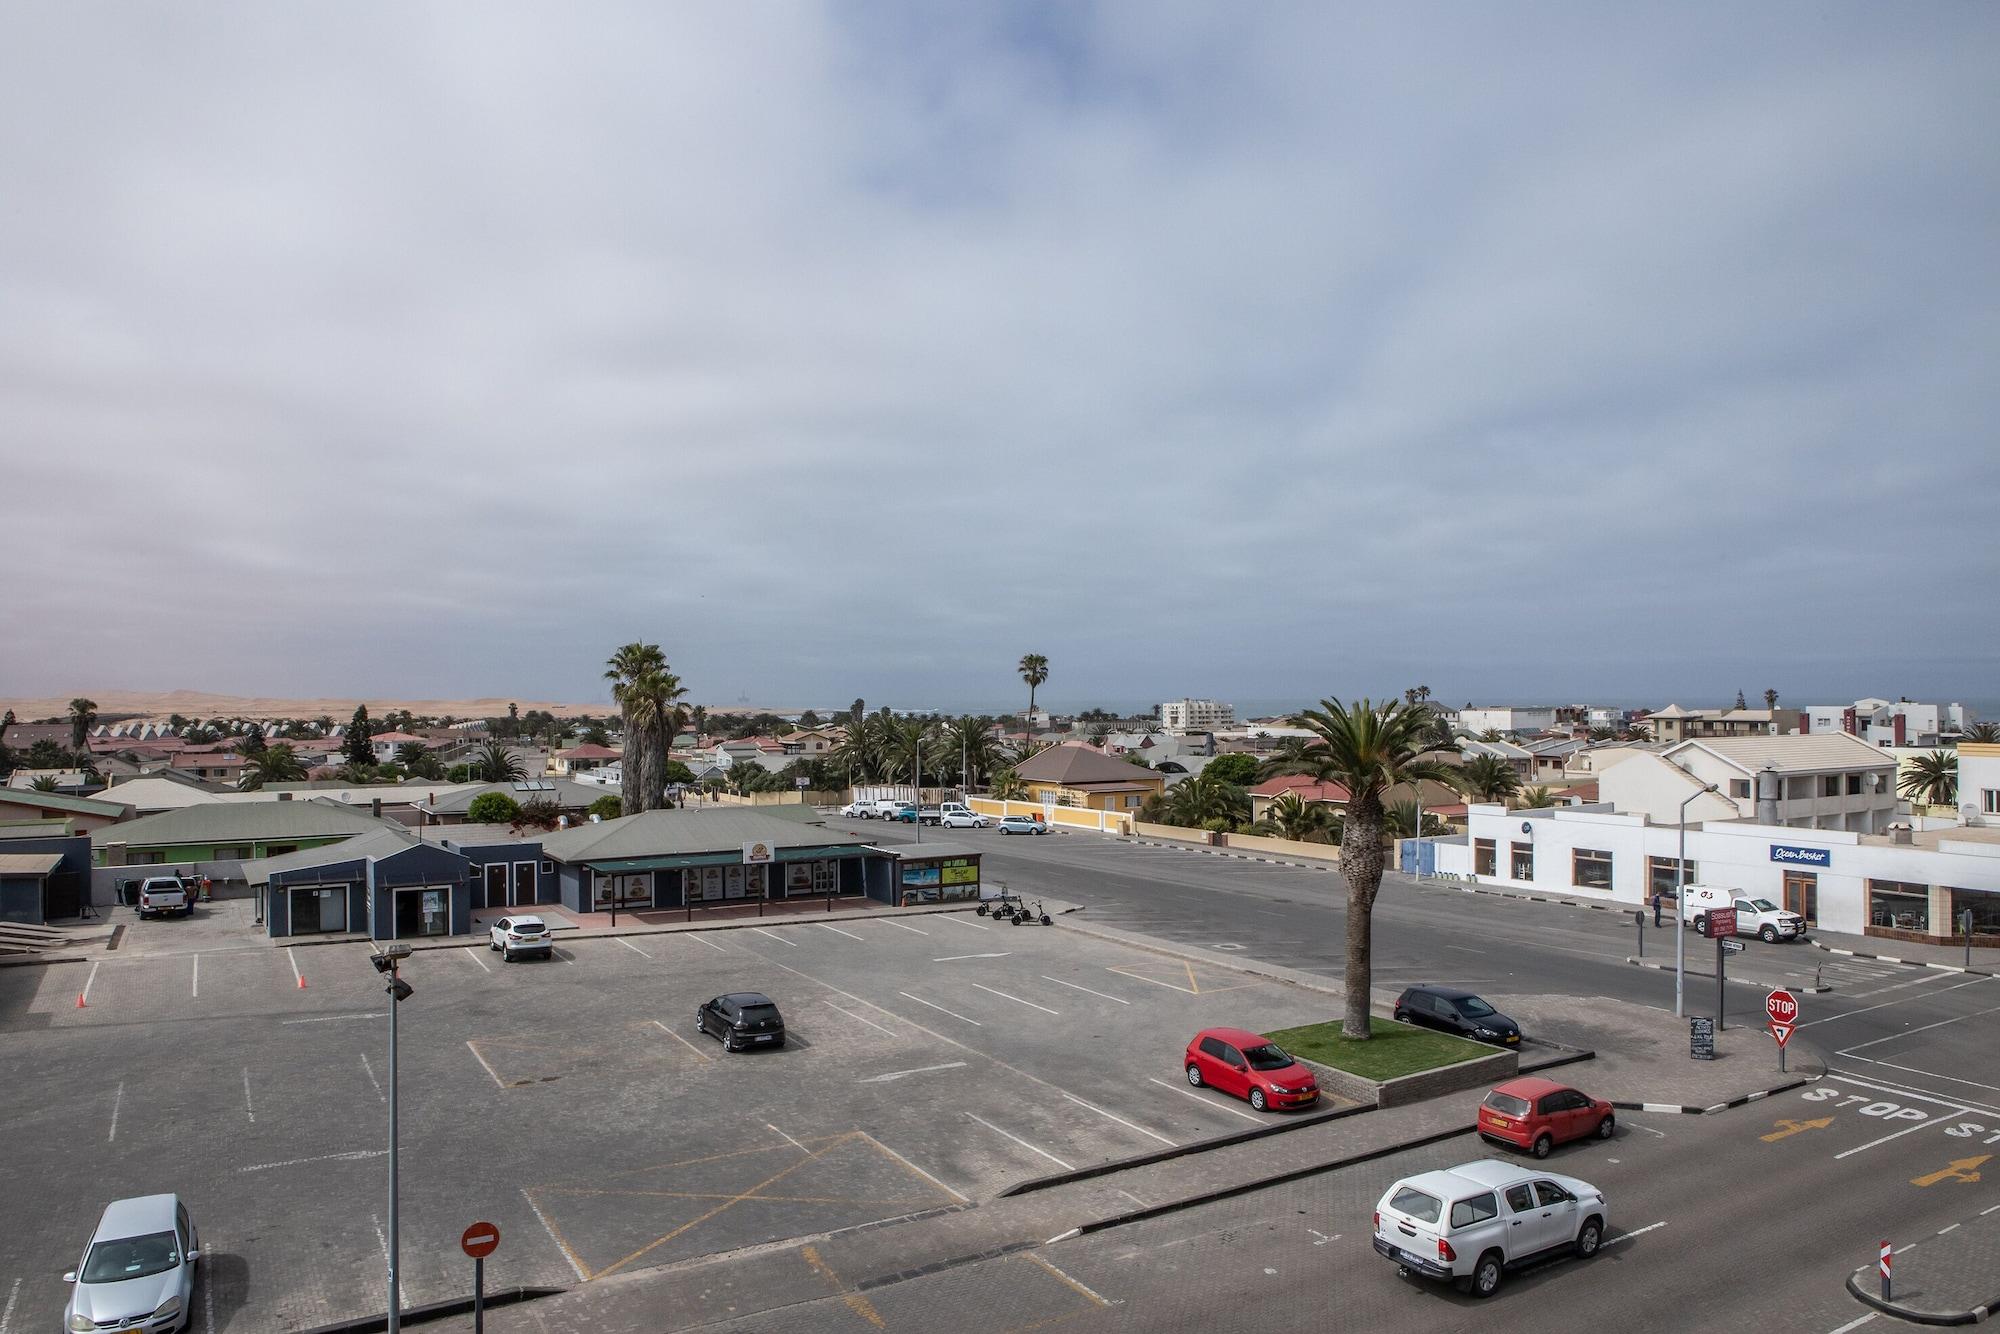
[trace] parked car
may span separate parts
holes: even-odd
[[[1546,1158],[1554,1145],[1587,1137],[1610,1139],[1615,1132],[1615,1114],[1611,1103],[1591,1097],[1576,1089],[1540,1077],[1526,1076],[1503,1082],[1488,1093],[1477,1112],[1476,1127],[1482,1138],[1530,1151],[1536,1159]]]
[[[1785,940],[1803,940],[1806,935],[1806,921],[1801,915],[1781,909],[1769,899],[1743,896],[1725,887],[1706,886],[1692,883],[1684,886],[1681,911],[1684,924],[1692,924],[1698,934],[1709,936],[1708,911],[1718,908],[1733,908],[1735,912],[1735,934],[1739,936],[1755,936],[1770,944]]]
[[[954,828],[987,828],[991,823],[987,817],[966,809],[954,810],[948,808],[941,814],[939,822],[943,827]]]
[[[841,808],[839,814],[846,818],[855,818],[870,819],[874,818],[873,803],[859,800],[849,803]]]
[[[141,919],[172,913],[187,916],[192,916],[195,896],[193,886],[175,876],[158,876],[145,878],[139,886],[137,894],[137,912]]]
[[[998,824],[998,831],[1003,834],[1046,834],[1048,829],[1045,823],[1030,816],[1011,815],[1002,817]]]
[[[184,1204],[172,1193],[116,1201],[105,1208],[76,1268],[62,1276],[72,1290],[63,1312],[65,1331],[121,1330],[176,1331],[188,1328],[196,1266],[200,1258],[199,1238]]]
[[[732,993],[718,996],[702,1004],[697,1011],[697,1027],[700,1032],[717,1037],[725,1051],[735,1052],[757,1046],[783,1047],[786,1038],[784,1022],[776,1004],[762,993]]]
[[[1566,1253],[1587,1259],[1600,1249],[1608,1222],[1608,1208],[1601,1190],[1579,1179],[1547,1173],[1523,1164],[1486,1160],[1400,1179],[1384,1192],[1374,1212],[1373,1249],[1396,1263],[1400,1273],[1453,1282],[1462,1290],[1484,1299],[1499,1289],[1505,1271],[1530,1260]]]
[[[906,804],[900,806],[891,814],[887,818],[900,822],[909,823],[918,823],[918,808],[913,805]]]
[[[1518,1024],[1470,991],[1459,988],[1419,983],[1407,988],[1397,1000],[1394,1010],[1395,1020],[1436,1029],[1474,1040],[1517,1048],[1522,1040]]]
[[[1255,1110],[1309,1106],[1319,1099],[1318,1085],[1312,1072],[1262,1035],[1235,1028],[1211,1028],[1199,1033],[1187,1046],[1183,1063],[1187,1082],[1196,1089],[1205,1085],[1218,1091],[1245,1098]]]
[[[906,803],[898,799],[885,799],[876,799],[869,804],[872,812],[865,818],[894,818]]]
[[[518,956],[540,955],[544,959],[551,957],[553,952],[553,938],[545,923],[537,916],[510,916],[495,922],[489,930],[489,948],[501,951],[504,961],[511,962]]]

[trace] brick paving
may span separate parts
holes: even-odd
[[[1977,1215],[1896,1250],[1892,1260],[1893,1300],[1881,1300],[1878,1267],[1872,1264],[1858,1268],[1848,1282],[1850,1292],[1870,1306],[1925,1323],[1975,1323],[2000,1311],[2000,1205],[1994,1205]]]

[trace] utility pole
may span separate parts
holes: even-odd
[[[399,1143],[398,1015],[401,1002],[413,994],[413,989],[399,977],[399,964],[411,955],[411,947],[404,944],[393,944],[371,956],[372,965],[389,979],[385,992],[390,996],[389,1027],[389,1182],[387,1248],[387,1334],[399,1334],[400,1328]]]
[[[1688,806],[1701,796],[1718,791],[1717,785],[1710,783],[1681,802],[1679,816],[1679,848],[1676,870],[1676,918],[1675,1013],[1677,1017],[1684,1015],[1685,963],[1685,926],[1684,894],[1686,883],[1686,827]]]

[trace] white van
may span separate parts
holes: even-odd
[[[1807,929],[1805,920],[1800,915],[1783,910],[1769,899],[1753,897],[1729,888],[1689,883],[1685,885],[1681,903],[1682,921],[1704,936],[1709,935],[1708,914],[1711,909],[1734,909],[1736,913],[1736,936],[1756,936],[1768,943],[1804,939]]]

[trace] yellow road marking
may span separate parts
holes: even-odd
[[[1787,1119],[1774,1120],[1774,1126],[1783,1128],[1759,1137],[1762,1142],[1775,1142],[1806,1131],[1825,1128],[1833,1123],[1833,1117],[1828,1117],[1802,1121]]]
[[[1035,1252],[1025,1252],[1023,1257],[1039,1266],[1066,1286],[1098,1307],[1108,1307],[1112,1303]]]
[[[1910,1184],[1921,1187],[1929,1187],[1945,1180],[1956,1180],[1968,1183],[1975,1183],[1981,1180],[1981,1174],[1976,1169],[1991,1159],[1994,1155],[1982,1155],[1954,1160],[1941,1170],[1912,1179]]]
[[[1191,963],[1184,961],[1190,992],[1199,995],[1200,989],[1192,968]]]
[[[838,1291],[849,1308],[876,1328],[886,1328],[885,1321],[864,1295],[858,1292],[848,1292],[838,1276],[820,1256],[815,1246],[807,1245],[802,1250],[802,1256],[815,1271]]]

